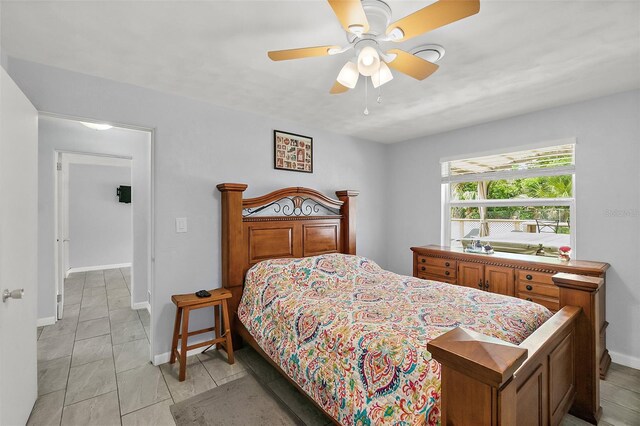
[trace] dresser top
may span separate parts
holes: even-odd
[[[453,258],[455,259],[495,264],[504,264],[516,267],[549,269],[558,271],[591,275],[603,275],[610,266],[608,263],[602,262],[576,260],[562,261],[555,257],[550,257],[499,252],[492,254],[467,253],[462,249],[453,248],[445,246],[433,245],[426,246],[414,247],[410,249],[417,254]]]

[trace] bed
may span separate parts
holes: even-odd
[[[223,286],[233,293],[230,303],[234,344],[250,344],[333,420],[342,424],[543,424],[558,424],[567,411],[594,424],[600,415],[597,359],[598,340],[593,329],[599,310],[596,295],[604,280],[561,273],[553,278],[560,290],[561,310],[552,316],[543,307],[503,296],[496,296],[447,284],[399,276],[383,270],[369,260],[356,256],[356,191],[338,191],[336,200],[311,189],[298,187],[285,188],[260,197],[244,198],[245,184],[220,184],[221,200]],[[365,305],[374,303],[378,309],[363,309]]]
[[[546,308],[523,300],[447,284],[398,275],[384,270],[372,261],[362,257],[340,254],[329,254],[296,259],[277,259],[260,262],[248,271],[242,300],[238,310],[238,318],[267,355],[273,360],[328,413],[341,424],[422,424],[436,424],[440,417],[440,367],[427,350],[427,342],[458,326],[488,335],[518,345],[552,315]]]

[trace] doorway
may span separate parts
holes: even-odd
[[[131,270],[133,265],[133,221],[131,199],[132,157],[73,153],[56,151],[56,232],[57,319],[63,319],[65,304],[73,305],[65,300],[65,280],[72,274],[94,271],[105,271],[107,276],[124,279],[128,292],[132,290]],[[117,301],[119,307],[134,307],[135,303],[131,295],[127,301],[119,297]]]
[[[40,113],[39,121],[39,201],[41,206],[39,223],[40,281],[39,286],[38,325],[44,326],[64,321],[66,309],[69,315],[79,315],[81,324],[85,318],[112,318],[116,308],[121,317],[126,310],[143,311],[148,322],[144,327],[149,341],[153,339],[152,326],[149,320],[151,311],[153,227],[152,168],[153,130]],[[89,290],[97,281],[104,281],[109,304],[100,301],[100,290]],[[78,292],[80,278],[92,283]],[[87,302],[95,297],[98,308]],[[65,292],[65,288],[77,290]]]

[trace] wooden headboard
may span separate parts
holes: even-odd
[[[230,303],[232,330],[236,334],[235,324],[237,309],[241,299],[246,271],[255,264],[263,260],[275,258],[298,258],[330,253],[356,254],[356,198],[359,192],[347,190],[336,192],[337,200],[326,196],[315,190],[301,187],[292,187],[281,189],[259,197],[245,199],[242,194],[247,188],[247,184],[223,183],[216,186],[222,194],[222,210],[221,215],[222,286],[232,292]]]

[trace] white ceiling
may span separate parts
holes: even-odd
[[[272,63],[265,51],[328,44],[345,44],[345,34],[326,1],[103,1],[2,1],[1,44],[8,55],[49,65],[204,100],[227,107],[300,122],[305,125],[382,142],[395,142],[640,87],[640,1],[482,0],[479,14],[400,44],[405,51],[424,43],[440,43],[447,51],[436,74],[421,82],[395,72],[395,79],[383,87],[383,104],[377,105],[370,89],[369,116],[362,115],[365,100],[362,80],[355,90],[337,96],[328,93],[341,66],[349,59],[349,54]],[[432,2],[390,0],[394,21]]]

